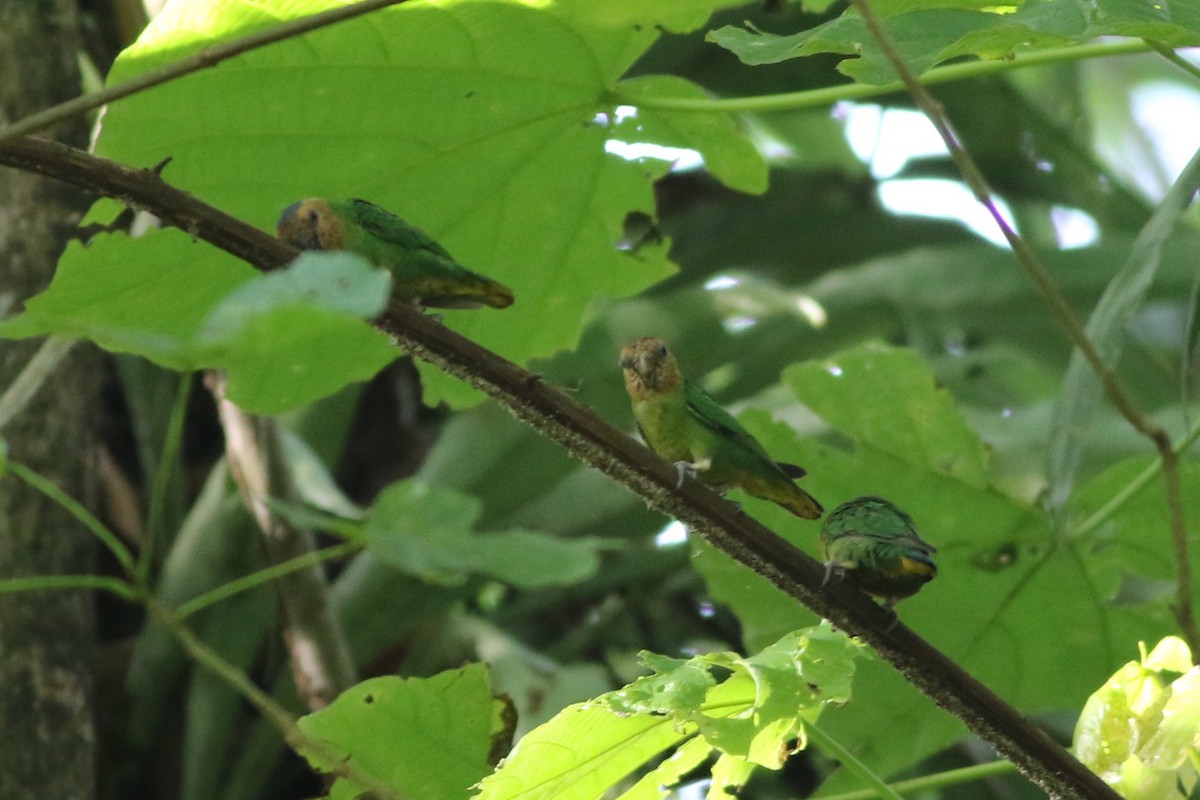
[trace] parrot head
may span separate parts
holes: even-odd
[[[681,381],[681,373],[676,359],[661,339],[646,336],[623,347],[620,356],[620,364],[624,370],[625,382],[631,396],[636,397],[644,393],[670,391],[675,389]]]
[[[277,237],[282,241],[302,250],[341,250],[345,242],[345,227],[341,220],[334,212],[328,201],[318,198],[310,198],[293,203],[283,210],[277,224]]]

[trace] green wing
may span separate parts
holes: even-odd
[[[888,501],[875,497],[863,497],[849,503],[834,512],[827,520],[822,530],[822,535],[834,538],[875,543],[897,547],[927,555],[936,552],[936,548],[924,540],[917,534],[913,520],[909,515]]]
[[[730,414],[703,390],[689,382],[685,381],[684,387],[687,410],[700,422],[708,428],[724,438],[752,451],[768,463],[773,465],[790,478],[794,473],[788,470],[798,470],[803,475],[803,471],[793,465],[780,465],[775,462],[759,442]]]
[[[927,556],[937,552],[935,547],[913,533],[886,533],[861,530],[856,530],[841,535],[839,538],[851,540],[857,540],[900,548],[907,551],[916,551],[911,554],[917,556],[923,555]]]
[[[356,198],[334,205],[335,211],[345,214],[348,219],[362,227],[365,231],[383,242],[396,245],[406,251],[423,251],[456,264],[452,256],[439,244],[426,233],[385,209],[368,201]]]

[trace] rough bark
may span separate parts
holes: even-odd
[[[94,736],[91,709],[90,651],[95,636],[91,594],[58,591],[0,595],[0,796],[6,800],[71,800],[94,797]],[[0,121],[6,123],[79,93],[77,16],[71,0],[0,0]],[[31,173],[0,169],[0,303],[9,314],[50,281],[56,260],[87,201],[78,191]],[[2,431],[10,456],[49,478],[73,496],[86,498],[87,423],[98,372],[98,357],[90,348],[75,347],[26,410]],[[0,478],[0,578],[83,573],[92,565],[92,542],[67,514],[11,475]],[[9,385],[41,343],[0,341],[0,388]],[[51,134],[74,145],[86,142],[86,127],[80,122]]]

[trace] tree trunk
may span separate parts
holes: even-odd
[[[0,594],[0,798],[7,800],[61,800],[93,797],[95,778],[90,652],[95,637],[92,595],[79,591]],[[79,93],[77,15],[72,0],[0,0],[0,123],[7,123]],[[31,404],[2,431],[11,458],[31,468],[76,498],[87,499],[85,459],[91,450],[87,422],[94,411],[99,359],[94,349],[78,345],[53,373]],[[0,169],[0,303],[9,315],[50,281],[56,261],[86,202],[77,191],[31,174]],[[92,564],[93,542],[70,516],[11,474],[0,477],[0,578],[88,573]],[[0,341],[0,391],[11,384],[41,343],[34,341]],[[86,141],[86,123],[82,121],[48,133],[78,146]]]

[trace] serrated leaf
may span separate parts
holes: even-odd
[[[986,450],[958,413],[948,392],[939,388],[915,352],[875,343],[868,343],[822,362],[809,362],[788,368],[782,378],[802,402],[833,426],[861,442],[920,468],[953,477],[968,485],[980,487],[986,483]]]
[[[344,776],[347,763],[403,797],[460,800],[475,783],[490,771],[489,756],[498,737],[504,737],[503,703],[493,698],[486,665],[474,664],[461,669],[447,671],[426,679],[388,676],[367,680],[343,692],[328,707],[298,719],[297,726],[305,735],[325,746],[320,750],[310,747],[302,740],[296,742],[298,751],[318,770]],[[331,798],[356,797],[372,786],[355,786],[348,778],[339,776],[331,792]]]
[[[1008,58],[1015,54],[1088,42],[1100,36],[1129,36],[1158,40],[1176,47],[1200,45],[1200,10],[1185,0],[1152,4],[1131,0],[1110,0],[1087,5],[1047,0],[1027,0],[1009,6],[999,5],[982,6],[978,2],[900,3],[878,3],[882,25],[908,68],[917,76],[940,63],[967,55],[987,59]],[[708,39],[729,50],[747,64],[764,64],[824,53],[853,56],[841,61],[837,69],[861,83],[879,85],[899,80],[896,72],[852,7],[835,19],[796,34],[782,35],[728,26],[710,32]]]
[[[362,540],[379,559],[403,571],[434,582],[458,583],[473,573],[484,573],[516,586],[533,587],[570,584],[594,574],[599,564],[597,552],[602,543],[592,540],[567,540],[540,533],[517,530],[476,534],[474,527],[480,515],[480,504],[475,498],[415,481],[402,481],[384,490],[370,510],[361,531]]]
[[[704,654],[684,661],[645,654],[642,660],[666,670],[641,678],[626,687],[598,698],[593,704],[569,707],[549,722],[526,735],[500,769],[483,781],[481,800],[552,798],[559,800],[600,796],[618,781],[665,750],[678,745],[679,749],[625,796],[632,798],[649,798],[714,748],[743,765],[729,774],[748,775],[756,764],[778,768],[792,751],[789,744],[803,725],[801,719],[815,719],[824,700],[817,673],[829,674],[831,663],[847,675],[853,673],[858,646],[826,626],[792,632],[765,651],[745,659],[732,652]],[[821,645],[808,649],[810,635]],[[814,669],[814,659],[826,660]],[[830,677],[836,684],[845,676]]]

